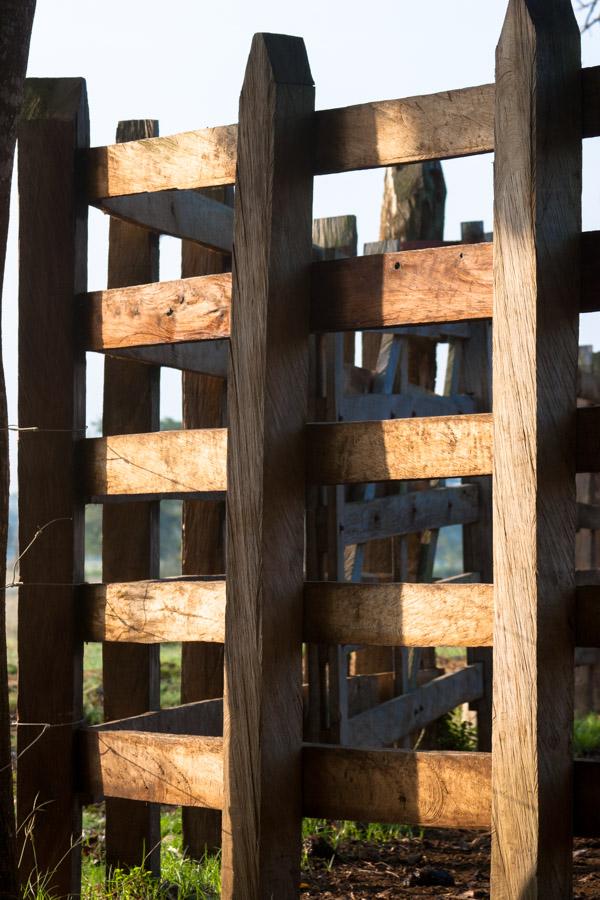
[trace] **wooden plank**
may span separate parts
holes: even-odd
[[[118,144],[92,148],[87,155],[87,189],[90,202],[109,197],[175,189],[179,190],[233,184],[235,180],[236,148],[238,127],[234,124],[173,135],[167,137],[142,140],[125,145]]]
[[[165,234],[195,242],[208,248],[230,254],[232,250],[233,222],[233,211],[231,207],[196,191],[183,191],[174,190],[108,198],[103,200],[99,205],[102,210],[112,216],[161,234]]]
[[[223,700],[221,698],[181,704],[177,706],[157,710],[138,715],[91,726],[89,730],[93,732],[110,731],[130,731],[177,735],[199,735],[205,737],[222,737],[223,729]]]
[[[159,577],[159,504],[154,502],[106,506],[102,509],[102,576],[105,583]],[[106,357],[104,364],[104,387],[102,426],[104,436],[158,430],[160,422],[160,371],[156,368]],[[156,646],[129,646],[106,644],[102,649],[104,719],[118,719],[156,708],[160,705],[160,648]],[[160,868],[160,810],[156,806],[117,800],[106,803],[106,863],[113,868],[127,868],[144,865],[158,875]],[[109,234],[108,287],[113,289],[159,280],[159,250],[158,237],[136,226],[111,219]],[[119,122],[116,141],[123,142],[158,134],[158,123],[151,120]]]
[[[120,349],[112,348],[106,351],[106,354],[117,358],[130,359],[149,365],[167,367],[222,378],[226,377],[228,369],[229,349],[228,342],[223,340],[208,340],[208,341],[173,344],[156,345],[148,347],[129,349]]]
[[[492,244],[482,243],[359,257],[315,263],[312,270],[311,331],[337,331],[391,327],[426,323],[453,322],[468,319],[489,318],[492,314]]]
[[[310,424],[307,428],[307,469],[309,481],[319,484],[359,483],[395,480],[430,479],[444,477],[490,474],[492,470],[492,417],[488,413],[450,417],[433,417],[421,419],[391,420],[379,422]]]
[[[97,802],[104,798],[118,798],[156,804],[196,806],[220,809],[223,804],[223,739],[219,737],[202,737],[187,735],[117,730],[96,731],[92,728],[83,728],[78,734],[78,752],[83,794]]]
[[[584,138],[600,136],[600,66],[582,68],[581,72],[582,94],[582,132]]]
[[[73,296],[86,289],[87,236],[87,207],[77,197],[74,164],[75,150],[88,144],[88,112],[85,82],[81,79],[29,79],[19,133],[20,255],[19,288],[19,423],[22,428],[19,443],[19,540],[21,553],[28,547],[20,562],[19,623],[18,769],[17,806],[19,843],[23,845],[20,870],[22,885],[39,871],[51,873],[46,888],[58,897],[80,892],[80,845],[71,841],[81,833],[81,818],[71,754],[74,727],[82,719],[82,644],[76,630],[73,584],[83,581],[84,545],[83,504],[75,494],[75,441],[85,433],[85,361],[74,331]],[[31,814],[41,806],[45,812],[30,819]]]
[[[478,699],[481,695],[483,687],[481,667],[477,665],[472,665],[438,677],[409,693],[398,696],[350,718],[347,724],[349,745],[358,748],[376,748],[380,746],[390,745],[408,735],[425,727],[463,703]]]
[[[600,472],[600,407],[581,407],[576,410],[576,460],[577,472]]]
[[[218,643],[224,642],[225,581],[187,581],[177,579],[160,581],[156,580],[84,585],[81,590],[81,626],[83,641],[106,641],[122,643],[151,644],[199,641]]]
[[[477,412],[476,404],[472,396],[465,394],[456,394],[448,396],[439,395],[414,385],[408,385],[407,390],[397,394],[381,394],[375,393],[360,395],[346,395],[341,402],[341,415],[343,421],[364,421],[397,418],[405,418],[435,416],[444,416]]]
[[[600,506],[592,504],[577,502],[577,528],[581,529],[600,530]]]
[[[301,647],[305,493],[304,426],[307,418],[309,342],[308,321],[310,282],[312,206],[311,133],[314,89],[303,42],[298,38],[261,34],[254,36],[241,95],[234,236],[231,378],[228,383],[229,422],[227,524],[227,598],[225,658],[225,804],[223,816],[222,898],[241,897],[250,900],[271,896],[283,899],[297,897],[300,872],[301,813],[302,670]]]
[[[356,544],[375,539],[420,532],[426,529],[439,528],[454,524],[466,524],[477,520],[479,508],[477,487],[472,485],[458,485],[377,498],[373,500],[347,503],[345,507],[343,539],[347,545]]]
[[[454,646],[492,646],[493,586],[488,584],[455,584],[425,583],[339,584],[324,582],[309,582],[304,587],[304,640],[335,644],[349,643],[390,646],[436,647],[440,644]]]
[[[303,750],[303,811],[305,816],[457,828],[486,828],[490,821],[491,754],[444,751],[415,752],[400,750],[369,750],[320,745],[306,745]]]
[[[85,349],[102,351],[112,348],[138,347],[156,344],[209,340],[229,337],[229,319],[231,295],[231,274],[218,274],[93,292],[81,298]]]
[[[114,436],[107,438],[94,438],[81,441],[83,491],[86,496],[97,498],[113,495],[164,495],[226,491],[226,461],[227,429],[197,429]]]
[[[184,574],[201,574],[209,576],[225,570],[224,548],[225,514],[224,500],[184,501],[182,512],[182,570]],[[182,644],[181,697],[183,702],[223,697],[224,689],[223,679],[224,673],[223,646],[215,643],[186,643]],[[219,427],[226,425],[226,385],[224,377],[215,378],[210,375],[185,372],[182,379],[183,423],[185,428]],[[219,852],[221,844],[221,812],[213,810],[182,808],[183,845],[188,855],[201,860],[206,852]],[[219,273],[230,269],[230,258],[189,242],[182,242],[182,277]],[[233,206],[233,188],[216,188],[209,194],[213,199]],[[226,377],[228,364],[228,347],[226,347],[225,368],[220,374]],[[205,345],[197,345],[202,355]]]
[[[577,836],[586,837],[597,837],[600,833],[600,765],[597,760],[580,760],[575,760],[574,769],[573,804],[574,812],[574,832]]]
[[[496,68],[493,379],[494,389],[494,578],[496,594],[494,634],[494,699],[491,893],[495,896],[561,898],[572,896],[572,765],[575,515],[575,417],[580,279],[579,250],[581,227],[581,148],[580,35],[569,0],[541,4],[531,0],[511,0],[497,49]]]

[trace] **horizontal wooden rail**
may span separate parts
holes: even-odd
[[[201,737],[188,735],[119,730],[97,730],[88,727],[80,732],[79,743],[82,777],[82,793],[96,801],[106,797],[113,797],[165,804],[221,809],[223,804],[223,741],[221,737]]]
[[[195,735],[207,737],[221,737],[223,733],[223,698],[197,701],[157,710],[122,719],[109,721],[89,728],[93,732],[107,731],[146,732],[162,734]]]
[[[311,331],[318,332],[410,327],[431,323],[454,325],[462,320],[492,317],[492,243],[441,247],[317,262],[312,267]],[[224,273],[90,293],[80,298],[84,342],[87,350],[105,351],[194,342],[214,341],[230,337],[231,273]],[[399,404],[398,416],[411,405],[428,403],[432,414],[455,404],[465,412],[466,398],[442,399],[413,389],[411,398],[383,399],[345,398],[346,416],[355,418],[367,416],[359,410],[375,403],[374,418],[383,405]],[[600,231],[583,234],[583,263],[582,311],[600,310]],[[226,374],[227,350],[220,347],[217,374]],[[159,363],[187,369],[174,355],[174,361],[158,359]],[[195,370],[204,371],[206,363],[195,362]],[[157,361],[156,354],[146,360],[154,365]]]
[[[471,415],[355,423],[312,424],[308,426],[307,459],[308,479],[315,484],[340,484],[484,475],[492,473],[492,418],[490,414]]]
[[[148,365],[166,367],[226,378],[228,374],[229,356],[229,342],[219,339],[206,341],[164,344],[134,348],[112,348],[105,351],[107,355],[118,358],[131,359]]]
[[[389,745],[415,731],[423,728],[461,704],[479,699],[483,691],[482,667],[476,663],[441,676],[409,693],[398,696],[350,718],[347,723],[346,741],[351,747],[365,748]]]
[[[491,815],[491,753],[440,751],[367,750],[325,745],[306,745],[303,750],[304,816],[457,828],[489,828]],[[597,837],[600,833],[600,762],[576,760],[574,764],[574,830],[576,835]]]
[[[388,496],[368,501],[346,503],[344,510],[344,523],[343,540],[348,545],[362,543],[375,539],[420,532],[426,529],[435,529],[455,524],[469,524],[477,520],[479,514],[478,487],[474,484],[443,487]]]
[[[477,405],[472,395],[458,394],[445,396],[436,394],[414,385],[408,385],[408,390],[399,394],[383,394],[375,393],[347,395],[342,398],[340,405],[340,415],[342,421],[364,421],[394,418],[403,418],[452,415],[477,412]]]
[[[493,598],[493,585],[485,584],[447,581],[434,583],[406,583],[360,584],[325,582],[309,582],[305,585],[303,637],[305,641],[326,644],[362,644],[378,646],[399,646],[432,647],[443,645],[475,647],[492,646]],[[575,642],[578,647],[600,647],[600,584],[580,585],[576,587]]]
[[[232,252],[233,218],[233,208],[195,191],[181,191],[174,190],[108,198],[98,204],[101,209],[112,216],[156,232],[195,242],[213,250],[228,253]]]
[[[85,295],[80,301],[83,306],[84,338],[86,349],[102,351],[112,348],[139,347],[148,345],[228,338],[230,331],[231,275],[227,273],[203,276],[95,292]]]
[[[99,498],[115,495],[134,495],[143,496],[217,492],[226,491],[226,429],[202,429],[198,430],[167,431],[87,439],[81,442],[83,477],[83,490],[86,497]]]
[[[491,754],[434,751],[418,752],[395,750],[368,750],[340,747],[307,745],[303,751],[304,816],[442,827],[485,828],[490,824],[491,777]]]
[[[225,581],[168,579],[160,581],[146,581],[100,584],[87,584],[82,587],[79,607],[81,618],[81,636],[84,641],[104,641],[138,643],[191,642],[224,643],[225,593]]]
[[[457,157],[494,151],[493,120],[495,86],[488,84],[473,87],[402,99],[370,102],[342,108],[318,111],[316,115],[314,174],[342,172],[427,160]],[[95,148],[86,152],[88,196],[92,203],[107,197],[173,189],[193,189],[234,183],[237,152],[237,124]],[[583,138],[600,135],[600,116],[598,112],[600,92],[599,67],[582,69],[582,90],[584,110]]]
[[[334,644],[354,643],[378,646],[399,646],[432,647],[441,645],[458,646],[492,646],[493,586],[488,584],[438,584],[434,583],[370,584],[358,584],[327,582],[306,583],[304,597],[304,640],[315,643]]]

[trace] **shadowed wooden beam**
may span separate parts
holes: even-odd
[[[198,342],[187,342],[175,344],[159,344],[137,348],[120,349],[114,348],[105,351],[108,355],[118,358],[131,359],[149,365],[166,367],[223,378],[228,375],[229,351],[228,341],[219,339]]]
[[[200,429],[195,430],[169,431],[88,439],[81,442],[83,491],[86,497],[100,497],[114,495],[137,495],[199,493],[226,491],[226,457],[227,429]]]
[[[310,424],[307,428],[307,477],[313,484],[360,483],[394,480],[427,479],[491,474],[492,470],[492,416],[488,414],[469,415],[375,422]]]
[[[303,750],[303,811],[305,816],[421,825],[428,826],[462,828],[487,828],[490,821],[491,776],[491,754],[444,751],[417,752],[397,750],[369,750],[320,745],[306,745]]]
[[[398,696],[350,718],[347,724],[347,744],[359,748],[375,748],[387,745],[425,727],[463,703],[476,700],[482,696],[483,684],[481,666],[476,664],[467,666],[434,679],[411,692]]]
[[[342,536],[345,544],[356,544],[392,536],[420,532],[426,529],[433,529],[455,524],[466,524],[476,521],[479,513],[478,492],[476,485],[458,485],[383,497],[368,501],[357,501],[346,503],[344,510],[344,528]]]
[[[224,642],[225,580],[192,580],[170,579],[166,580],[89,584],[82,586],[80,609],[82,635],[83,641],[103,641],[147,644],[197,641],[219,643]]]
[[[105,198],[98,204],[99,208],[112,216],[160,234],[166,234],[200,244],[210,249],[228,253],[232,253],[233,211],[231,207],[195,191],[181,191],[173,190]]]
[[[373,646],[394,646],[435,647],[441,644],[453,646],[492,646],[493,586],[488,584],[440,584],[436,583],[360,584],[321,582],[310,582],[305,585],[304,618],[303,636],[306,641],[333,644],[365,644]]]

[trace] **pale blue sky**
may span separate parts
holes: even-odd
[[[230,0],[221,4],[184,0],[38,0],[28,72],[33,76],[84,76],[88,84],[92,145],[112,143],[118,119],[158,118],[162,134],[237,121],[238,97],[252,34],[260,30],[301,35],[305,40],[317,92],[317,108],[435,92],[493,81],[494,53],[506,5],[505,0],[381,0],[372,6],[353,0],[305,0],[293,4],[284,0]],[[316,178],[314,217],[353,213],[358,217],[360,243],[377,239],[383,170]],[[461,220],[484,219],[486,230],[492,229],[492,156],[443,162],[447,188],[446,238],[458,237]],[[3,328],[10,422],[16,422],[17,258],[15,214],[11,228],[4,295]],[[584,229],[600,228],[600,139],[584,142]],[[92,210],[90,222],[89,286],[91,290],[105,287],[107,218]],[[101,359],[89,364],[88,423],[99,418],[101,405]],[[178,375],[165,375],[162,402],[164,415],[179,416]],[[179,248],[173,239],[162,239],[162,278],[178,276]],[[583,38],[583,64],[600,64],[600,28]],[[600,314],[590,315],[582,321],[581,342],[600,346]]]

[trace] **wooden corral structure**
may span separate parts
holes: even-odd
[[[61,895],[79,891],[79,851],[68,849],[81,830],[81,803],[106,798],[108,862],[156,864],[159,803],[182,805],[190,849],[218,844],[222,817],[224,898],[297,897],[302,815],[492,830],[493,897],[569,897],[572,834],[599,834],[600,768],[596,762],[572,762],[574,648],[600,648],[597,578],[575,578],[576,474],[600,472],[600,408],[577,408],[578,313],[600,309],[599,233],[581,233],[581,140],[600,135],[600,68],[581,69],[578,32],[568,0],[511,0],[498,48],[496,84],[419,97],[315,112],[312,79],[301,39],[256,35],[241,92],[239,124],[157,138],[152,122],[123,125],[113,146],[89,149],[85,83],[75,80],[32,80],[20,133],[20,529],[22,557],[19,620],[18,816],[34,826],[22,856],[22,874],[48,868]],[[326,237],[327,222],[311,226],[314,175],[492,152],[496,153],[494,240],[410,250],[385,246],[358,257]],[[483,700],[479,724],[489,722],[490,647],[494,648],[492,749],[463,753],[383,747],[407,735],[384,730],[404,709],[411,731],[426,724],[418,709],[449,690],[416,685],[412,651],[444,645],[470,648],[453,703]],[[431,583],[431,556],[421,537],[421,572],[409,572],[408,528],[373,529],[362,521],[425,515],[416,533],[433,532],[477,497],[477,514],[463,513],[465,568],[481,579]],[[412,338],[453,343],[446,396],[411,389],[402,349]],[[173,580],[157,579],[157,509],[162,497],[185,498],[183,576]],[[90,202],[112,214],[108,290],[86,294],[86,218]],[[105,725],[87,728],[82,721],[82,650],[84,641],[104,641]],[[85,438],[85,351],[106,353],[103,438]],[[184,370],[184,430],[158,432],[158,372],[161,365]],[[83,518],[85,502],[104,503],[103,584],[83,583]],[[158,710],[158,646],[166,641],[183,641],[182,706]],[[156,232],[185,238],[182,279],[158,282]],[[358,715],[350,700],[382,671],[392,672],[395,717],[371,708],[379,687]],[[364,546],[374,537],[395,540],[388,580],[348,582],[381,556]],[[364,330],[364,351],[376,378],[356,369],[348,334]],[[486,368],[493,319],[493,414]],[[493,480],[493,584],[488,508]],[[423,491],[375,485],[426,481]],[[225,491],[227,560],[220,539]],[[303,643],[308,681],[303,716]],[[430,481],[463,480],[431,489]]]

